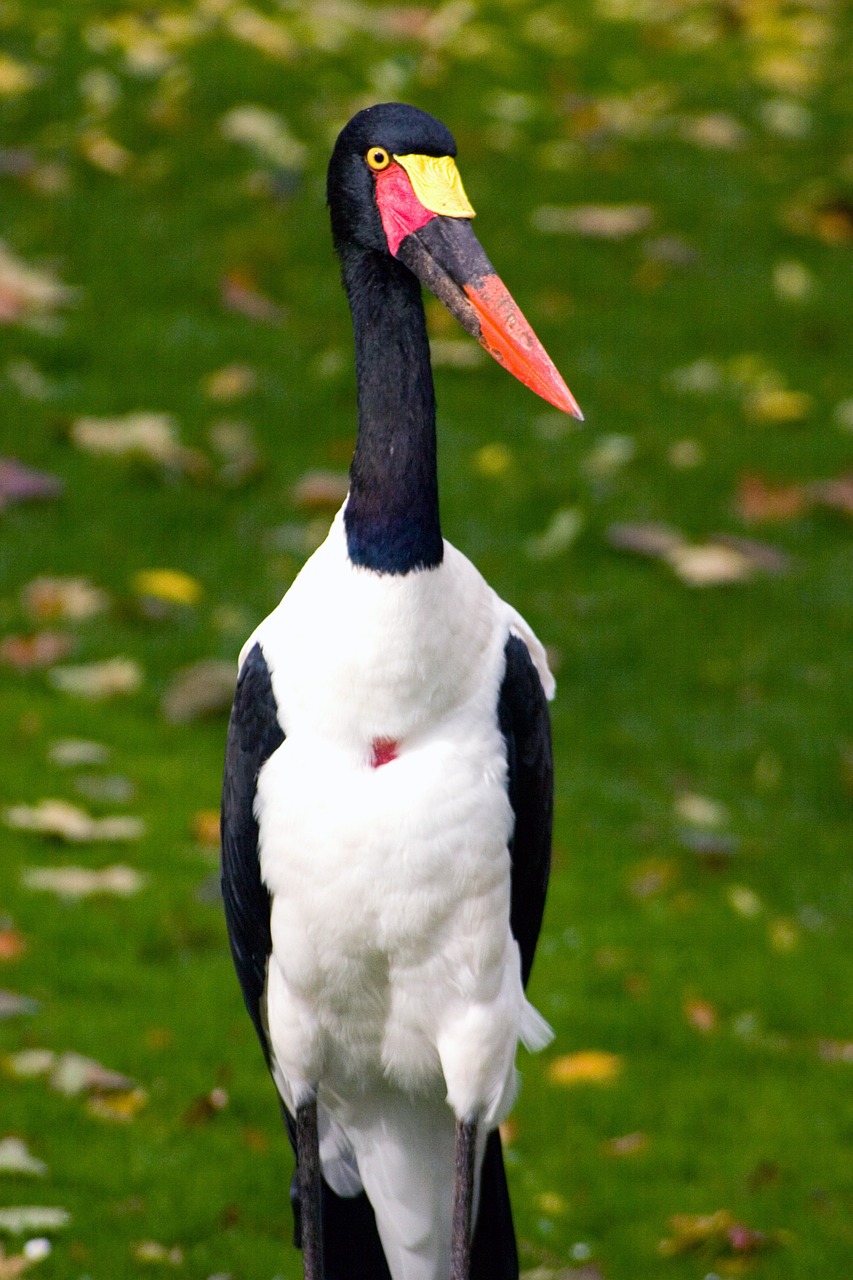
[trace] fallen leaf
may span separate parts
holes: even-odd
[[[207,461],[199,452],[181,445],[176,422],[171,414],[145,411],[112,417],[83,416],[72,424],[70,435],[73,443],[83,451],[98,456],[135,459],[194,476],[202,476],[209,470]]]
[[[735,884],[729,887],[727,897],[730,905],[735,912],[745,918],[754,918],[763,912],[763,904],[759,896],[747,886]]]
[[[349,477],[347,473],[324,470],[314,470],[304,473],[291,490],[290,499],[292,504],[296,509],[307,512],[320,511],[337,511],[346,497],[349,489]]]
[[[620,1055],[600,1050],[585,1050],[553,1059],[547,1066],[547,1075],[551,1083],[564,1086],[571,1086],[583,1084],[610,1084],[621,1074],[624,1064]]]
[[[244,364],[235,363],[226,366],[206,376],[202,382],[202,387],[207,398],[220,402],[227,402],[244,398],[256,389],[258,381],[257,374],[253,368]]]
[[[674,806],[674,814],[679,819],[698,826],[709,827],[719,827],[725,825],[728,821],[728,813],[725,807],[721,803],[703,795],[692,793],[683,793],[677,797]]]
[[[48,271],[32,267],[12,253],[4,243],[0,240],[0,324],[32,322],[38,325],[51,321],[56,310],[69,304],[75,296],[75,291],[62,284]]]
[[[21,604],[35,622],[84,621],[107,610],[110,603],[109,596],[101,588],[94,586],[88,578],[73,576],[62,577],[40,576],[27,583],[21,590]]]
[[[6,1055],[1,1062],[6,1073],[18,1079],[30,1079],[42,1075],[46,1075],[52,1068],[56,1059],[55,1053],[51,1050],[37,1049],[28,1049]]]
[[[276,325],[284,319],[283,309],[260,291],[248,273],[236,269],[227,273],[223,278],[221,284],[221,292],[222,302],[225,309],[242,315],[254,321]]]
[[[570,548],[582,531],[585,523],[583,512],[578,508],[563,508],[554,513],[546,529],[539,536],[526,540],[525,549],[530,558],[536,560],[545,560],[557,557]]]
[[[144,885],[146,878],[134,869],[120,864],[97,870],[70,865],[58,867],[35,867],[25,868],[21,877],[23,886],[30,889],[48,891],[73,900],[100,894],[127,897],[138,893]]]
[[[99,803],[122,804],[127,803],[135,797],[135,787],[130,780],[118,774],[80,774],[74,780],[74,789],[86,799]]]
[[[193,816],[191,824],[191,829],[193,837],[198,843],[208,848],[214,848],[218,849],[220,841],[220,815],[218,810],[210,809],[204,809],[196,812]]]
[[[513,466],[513,455],[511,449],[505,444],[498,442],[492,442],[481,447],[474,455],[473,461],[475,470],[482,476],[495,479],[505,475]]]
[[[619,1158],[636,1156],[645,1153],[650,1145],[650,1140],[647,1134],[639,1131],[630,1133],[609,1139],[603,1145],[605,1154]]]
[[[61,839],[71,843],[84,843],[104,841],[130,841],[139,839],[144,835],[145,825],[141,819],[122,815],[99,818],[93,818],[83,810],[63,800],[45,799],[34,806],[18,805],[8,807],[3,814],[3,822],[13,829],[24,830]]]
[[[663,1257],[674,1257],[696,1252],[714,1259],[718,1257],[740,1257],[788,1242],[788,1234],[780,1231],[768,1233],[756,1230],[736,1220],[729,1210],[720,1210],[711,1215],[675,1214],[668,1220],[672,1235],[659,1242],[658,1251]]]
[[[7,963],[17,961],[24,953],[26,949],[26,944],[23,936],[10,922],[6,923],[0,921],[0,963]]]
[[[141,571],[135,574],[132,581],[132,588],[137,595],[148,597],[171,604],[193,606],[199,603],[203,594],[203,589],[200,583],[188,574],[179,570],[169,569],[152,569]]]
[[[657,523],[621,523],[610,525],[607,530],[607,541],[614,548],[656,558],[662,557],[674,549],[683,545],[683,537],[679,531],[668,525]]]
[[[717,112],[685,117],[680,121],[679,134],[684,140],[706,149],[713,150],[731,151],[740,149],[747,143],[749,135],[744,125],[734,117],[725,112]]]
[[[818,1054],[822,1061],[833,1063],[853,1063],[853,1042],[849,1042],[823,1039],[818,1042]]]
[[[831,509],[839,511],[848,516],[853,516],[853,474],[848,474],[835,479],[816,483],[810,487],[810,493],[816,502]]]
[[[0,643],[0,662],[23,672],[50,666],[68,656],[74,645],[73,638],[65,634],[52,631],[43,631],[24,635],[11,635],[4,637]]]
[[[81,153],[87,161],[95,167],[114,176],[124,176],[132,166],[134,158],[132,153],[103,130],[98,128],[84,130],[79,139],[79,145]]]
[[[37,1001],[31,998],[8,990],[0,989],[0,1021],[17,1016],[30,1016],[38,1013],[40,1007]]]
[[[689,997],[684,1000],[682,1007],[685,1019],[690,1026],[704,1035],[709,1035],[718,1029],[719,1018],[716,1008],[709,1001],[695,997]]]
[[[229,1102],[229,1096],[226,1090],[221,1087],[217,1087],[195,1099],[186,1110],[182,1118],[182,1123],[189,1127],[197,1127],[208,1123],[217,1114],[226,1108]]]
[[[106,763],[109,758],[109,748],[103,744],[89,740],[79,739],[60,739],[52,743],[48,750],[48,759],[54,764],[64,768],[85,765],[101,765]]]
[[[681,544],[670,548],[663,557],[679,578],[689,586],[702,588],[711,586],[735,584],[748,580],[755,573],[755,566],[748,556],[739,550],[716,543],[696,545]]]
[[[39,1206],[16,1206],[7,1208],[0,1208],[0,1230],[13,1234],[23,1234],[29,1232],[57,1231],[64,1228],[70,1223],[70,1216],[66,1210],[57,1207]]]
[[[143,682],[143,671],[134,660],[122,657],[117,657],[96,663],[53,667],[48,674],[48,679],[55,688],[78,697],[96,701],[136,692]]]
[[[606,205],[590,204],[573,206],[541,206],[534,211],[531,221],[535,230],[548,234],[573,234],[587,237],[611,240],[620,240],[647,230],[653,222],[654,214],[651,206],[642,204],[618,204]]]
[[[581,465],[584,472],[593,478],[600,479],[609,477],[633,460],[636,453],[636,443],[632,436],[614,433],[604,436],[583,459]]]
[[[13,458],[0,458],[0,511],[13,504],[33,500],[46,500],[59,497],[64,490],[64,483],[58,478],[48,473],[31,468]]]
[[[801,261],[786,259],[776,263],[773,269],[772,280],[775,295],[782,301],[797,303],[806,301],[815,291],[815,279],[813,274]]]
[[[146,1264],[151,1264],[179,1266],[183,1263],[183,1251],[177,1246],[169,1247],[152,1240],[144,1240],[133,1246],[132,1254],[135,1261]]]
[[[135,1082],[128,1077],[105,1067],[95,1060],[73,1052],[64,1052],[55,1059],[50,1070],[50,1088],[66,1096],[77,1096],[85,1093],[124,1092],[136,1087]]]
[[[33,361],[25,358],[13,358],[8,361],[4,371],[7,378],[16,388],[22,397],[28,400],[39,401],[47,401],[55,394],[56,386],[38,367]]]
[[[12,1136],[0,1139],[0,1174],[9,1174],[40,1177],[46,1176],[48,1168],[45,1162],[33,1156],[22,1139]]]
[[[106,1094],[96,1094],[88,1099],[86,1106],[87,1113],[95,1118],[112,1122],[125,1123],[131,1122],[146,1104],[148,1096],[145,1090],[139,1087],[133,1089]]]
[[[284,118],[268,108],[252,104],[246,104],[232,108],[220,120],[220,131],[225,138],[251,148],[259,160],[282,169],[299,171],[304,167],[308,154],[307,148],[295,138]]]
[[[738,514],[746,523],[775,522],[786,522],[797,518],[807,510],[810,504],[807,488],[801,484],[773,485],[754,473],[742,475],[738,483],[736,503]]]
[[[744,404],[744,411],[747,417],[755,422],[763,424],[780,424],[803,421],[813,409],[813,399],[808,393],[778,388],[778,389],[756,390],[749,395]]]
[[[209,659],[200,661],[179,671],[173,678],[163,697],[161,705],[165,718],[172,723],[185,723],[204,717],[229,711],[232,703],[236,684],[236,670],[232,663],[216,659]]]
[[[631,870],[628,881],[629,891],[633,897],[643,900],[656,896],[673,886],[678,876],[678,865],[672,860],[659,857],[653,857],[644,860]]]
[[[38,83],[41,77],[39,70],[21,62],[4,53],[0,53],[0,98],[17,96],[30,90]]]
[[[771,948],[778,953],[786,953],[794,950],[799,944],[801,937],[801,931],[796,921],[786,918],[777,918],[770,923],[768,930],[768,937]]]
[[[791,568],[791,559],[785,552],[770,544],[735,535],[717,533],[713,543],[742,555],[757,571],[772,575],[788,574]]]

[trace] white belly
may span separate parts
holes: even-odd
[[[259,641],[267,662],[285,740],[260,771],[255,811],[259,822],[262,878],[272,894],[272,942],[266,1008],[276,1082],[290,1108],[317,1090],[326,1136],[320,1145],[327,1181],[344,1195],[364,1184],[374,1206],[386,1251],[400,1248],[407,1256],[421,1247],[396,1241],[398,1209],[386,1215],[387,1186],[413,1179],[409,1203],[445,1195],[452,1163],[453,1116],[476,1117],[484,1130],[497,1124],[511,1105],[515,1089],[514,1059],[519,1038],[536,1048],[547,1040],[547,1028],[523,996],[518,950],[509,927],[511,808],[507,797],[505,747],[496,716],[506,641],[512,629],[525,637],[548,692],[552,684],[540,645],[524,622],[495,595],[468,561],[448,545],[442,566],[402,576],[378,575],[349,564],[339,516],[327,540],[243,651]],[[417,1191],[431,1161],[413,1160],[406,1176],[385,1167],[396,1149],[404,1164],[413,1151],[413,1124],[422,1153],[434,1147],[433,1173]],[[393,738],[397,758],[372,768],[371,743]]]

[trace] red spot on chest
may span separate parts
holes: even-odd
[[[375,738],[371,744],[371,767],[378,768],[392,761],[397,758],[399,747],[398,741],[388,738]]]

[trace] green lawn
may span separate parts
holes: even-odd
[[[853,792],[853,495],[839,480],[853,471],[853,16],[842,0],[550,4],[529,0],[416,7],[230,0],[136,4],[107,0],[3,0],[0,7],[0,454],[62,479],[62,497],[0,510],[0,638],[53,630],[74,642],[61,666],[127,657],[143,674],[137,690],[97,702],[58,690],[49,667],[22,671],[19,648],[2,649],[2,806],[63,798],[94,815],[139,815],[146,829],[139,841],[71,844],[3,826],[0,866],[0,987],[39,1003],[0,1021],[0,1052],[82,1053],[139,1085],[64,1095],[8,1057],[0,1097],[0,1138],[17,1135],[48,1168],[43,1178],[0,1172],[0,1206],[57,1205],[72,1217],[34,1273],[70,1280],[167,1275],[255,1280],[301,1276],[287,1200],[292,1159],[232,970],[215,890],[216,850],[199,838],[197,814],[217,808],[226,713],[170,724],[161,703],[178,670],[204,658],[234,661],[245,636],[283,593],[329,516],[292,494],[308,471],[345,472],[355,429],[351,336],[323,207],[325,166],[336,131],[365,102],[399,98],[433,111],[453,129],[481,240],[582,404],[588,424],[577,432],[489,361],[468,365],[470,341],[430,307],[442,362],[437,369],[443,530],[536,628],[556,658],[557,863],[531,993],[558,1035],[540,1058],[527,1057],[507,1155],[524,1267],[598,1280],[692,1280],[749,1273],[766,1280],[846,1276],[853,1256],[853,868],[849,856]],[[134,413],[171,414],[177,438],[166,461],[87,453],[77,423]],[[121,863],[146,877],[137,894],[73,899],[27,886],[26,870]],[[28,612],[21,589],[40,576],[83,576],[107,594],[107,608],[82,621]],[[189,604],[141,596],[134,575],[157,568],[189,574],[164,590],[200,596]],[[51,745],[74,737],[109,747],[105,763],[60,766]],[[626,550],[662,523],[682,535],[669,560]],[[694,1249],[671,1216],[721,1214]],[[9,263],[46,273],[22,286]]]

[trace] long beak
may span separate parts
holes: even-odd
[[[400,243],[396,255],[440,300],[469,333],[514,376],[551,404],[582,421],[583,415],[574,397],[484,252],[467,218],[434,216],[422,226],[408,234]]]

